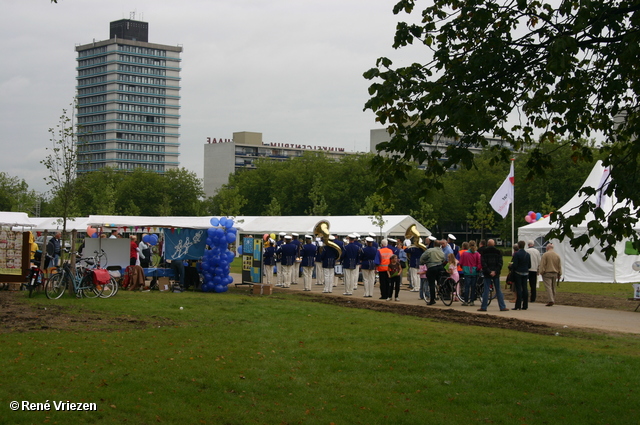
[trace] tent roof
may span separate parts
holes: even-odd
[[[61,231],[63,228],[62,218],[58,217],[35,217],[29,219],[34,223],[33,231]],[[68,231],[74,230],[83,232],[86,231],[88,218],[84,217],[72,218],[67,218],[66,229]]]
[[[26,213],[20,212],[0,212],[0,225],[5,226],[9,226],[13,227],[15,226],[24,227],[33,227],[33,223]]]
[[[236,225],[241,233],[250,234],[278,233],[283,231],[288,232],[296,232],[302,234],[312,234],[315,226],[319,221],[324,220],[329,221],[329,230],[331,234],[346,235],[354,232],[366,236],[370,232],[385,235],[404,235],[406,230],[414,223],[421,236],[430,236],[431,232],[409,215],[386,215],[382,216],[385,223],[381,229],[373,224],[370,216],[359,215],[357,216],[241,216],[235,218]]]
[[[313,232],[314,226],[321,220],[327,220],[330,224],[329,229],[331,233],[343,235],[355,232],[365,236],[370,232],[386,235],[404,235],[407,228],[414,224],[422,236],[427,236],[431,234],[428,230],[409,215],[387,215],[383,216],[385,223],[382,229],[372,223],[370,216],[363,216],[242,216],[234,217],[234,225],[240,233],[251,234],[278,233],[282,231],[304,234]],[[211,227],[211,216],[197,217],[169,217],[92,215],[87,219],[86,226],[103,227],[148,227],[207,228]]]

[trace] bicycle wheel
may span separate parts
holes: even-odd
[[[439,284],[439,296],[441,300],[445,306],[450,306],[453,301],[453,289],[454,289],[453,285],[454,281],[450,278],[447,278]]]
[[[117,284],[116,280],[112,277],[106,284],[102,285],[102,291],[100,295],[98,295],[102,298],[108,298],[114,295],[117,291]]]
[[[426,302],[424,303],[429,304],[430,300],[430,294],[429,285],[427,284],[421,286],[421,298]]]
[[[32,296],[33,291],[36,287],[38,284],[38,279],[39,271],[35,269],[32,268],[28,276],[28,281],[24,284],[29,293],[29,298],[33,297]]]
[[[450,306],[453,302],[456,296],[456,288],[457,282],[453,278],[449,277],[442,283],[444,293],[444,297],[443,302],[446,306]]]
[[[78,289],[82,296],[89,298],[95,298],[99,297],[102,293],[105,285],[96,285],[94,282],[92,273],[90,273],[84,276],[83,276],[80,282],[80,286]]]
[[[106,268],[108,264],[108,258],[106,253],[104,250],[100,250],[102,251],[97,255],[96,259],[101,268]]]
[[[151,257],[151,259],[150,266],[153,268],[157,268],[160,264],[161,260],[161,256],[157,254],[153,254]]]
[[[478,280],[478,284],[476,285],[477,297],[481,302],[484,302],[484,281]],[[491,285],[490,290],[490,292],[489,297],[487,301],[487,306],[491,304],[492,299],[493,299],[491,291],[493,291],[493,287]]]
[[[64,279],[68,276],[63,273],[58,273],[51,276],[48,280],[45,286],[45,294],[48,299],[59,299],[64,293],[68,285],[68,279]]]

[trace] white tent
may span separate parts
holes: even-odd
[[[235,218],[236,226],[241,234],[258,234],[286,232],[288,233],[295,232],[301,235],[308,234],[313,234],[314,226],[321,220],[329,221],[329,232],[343,236],[354,232],[366,237],[371,232],[385,237],[392,236],[403,238],[408,228],[414,224],[422,237],[431,235],[431,232],[409,215],[383,215],[384,224],[382,229],[373,224],[370,216],[360,215],[358,216],[240,216]]]
[[[329,231],[334,234],[345,235],[355,232],[365,236],[370,232],[387,236],[403,237],[406,231],[412,224],[416,224],[417,229],[423,237],[432,234],[428,230],[409,215],[386,215],[382,217],[385,222],[382,229],[373,224],[370,216],[241,216],[233,217],[234,225],[240,234],[258,234],[286,232],[295,232],[302,235],[313,233],[314,226],[321,220],[327,220],[330,224]],[[124,227],[142,230],[144,228],[209,228],[212,216],[196,217],[161,217],[139,216],[114,216],[90,215],[86,223],[87,226],[112,228]]]
[[[32,230],[46,232],[62,231],[63,227],[63,220],[59,217],[35,217],[30,219],[34,226]],[[68,231],[75,230],[81,232],[86,231],[88,218],[84,217],[79,217],[75,218],[67,218],[66,229]]]
[[[600,249],[598,240],[591,238],[590,244],[582,249],[577,251],[573,249],[567,239],[562,242],[555,239],[550,240],[554,245],[554,249],[562,259],[563,277],[565,281],[586,282],[627,283],[640,281],[640,274],[631,267],[636,261],[640,261],[640,255],[625,255],[625,240],[616,244],[617,258],[608,262]],[[549,232],[557,226],[557,224],[551,224],[549,217],[537,222],[518,228],[518,239],[526,241],[546,237]],[[592,187],[598,189],[602,184],[602,180],[605,168],[599,160],[581,187]],[[568,216],[572,215],[577,209],[588,197],[578,191],[559,211]],[[605,213],[626,205],[609,198],[604,200],[601,205]],[[574,235],[579,236],[587,233],[587,222],[594,220],[594,215],[590,212],[583,223],[574,229]],[[582,258],[590,246],[595,246],[595,250],[584,263]],[[640,230],[640,226],[636,224],[636,231]],[[590,200],[594,200],[596,195],[592,195]]]
[[[34,224],[31,220],[26,213],[20,212],[0,212],[0,226],[17,227],[28,227],[30,228],[34,226]]]

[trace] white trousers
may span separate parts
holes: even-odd
[[[324,292],[326,292],[331,293],[333,289],[333,284],[335,271],[333,267],[329,268],[323,268],[324,280]]]
[[[352,294],[354,288],[357,284],[358,272],[358,268],[351,269],[343,268],[344,277],[345,289],[345,293]]]
[[[310,291],[311,290],[314,267],[315,266],[303,266],[303,280],[304,290]]]
[[[366,269],[362,269],[363,276],[364,292],[365,297],[373,297],[373,288],[374,288],[376,272],[375,269],[368,270]]]
[[[274,266],[270,265],[265,265],[264,268],[265,278],[264,283],[267,284],[271,285],[273,281],[273,270]]]
[[[283,267],[281,263],[279,261],[277,264],[276,262],[277,272],[277,279],[276,281],[277,285],[282,286],[283,284]]]
[[[315,266],[316,282],[317,285],[324,285],[324,274],[322,266],[322,262],[315,262]]]
[[[293,282],[293,271],[295,266],[293,265],[283,265],[282,268],[283,269],[282,274],[283,287],[288,288],[290,287],[292,282]]]
[[[412,286],[412,290],[419,291],[420,283],[419,270],[420,269],[411,267],[409,270],[408,274],[410,281],[410,285]]]

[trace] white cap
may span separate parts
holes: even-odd
[[[403,243],[405,247],[406,245],[407,247],[411,245],[412,243],[410,239],[405,239]]]
[[[346,236],[351,239],[355,239],[357,237],[353,234],[350,234]]]
[[[448,234],[448,238],[452,240],[456,240],[456,237],[451,234]]]
[[[333,235],[329,235],[328,239],[331,240],[335,240],[335,237]]]
[[[372,242],[375,240],[371,237],[367,237],[364,239],[368,242]]]
[[[360,234],[354,232],[353,234],[355,237],[356,238],[360,238]]]
[[[323,241],[322,240],[322,238],[318,237],[316,237],[316,241],[319,242]]]
[[[288,235],[287,235],[283,238],[288,239],[292,239],[292,236]]]
[[[305,239],[307,239],[311,240],[312,238],[312,236],[310,235],[305,235]]]
[[[300,235],[297,233],[293,233],[290,235],[298,237]]]
[[[375,239],[376,235],[376,234],[372,232],[369,232],[369,236],[374,237]]]
[[[397,243],[397,240],[392,238],[388,238],[388,240],[387,238],[388,242],[393,243]]]
[[[281,232],[280,231],[279,236],[285,236],[286,234],[286,232]]]
[[[427,238],[432,241],[436,241],[436,237],[435,237],[431,235]]]

